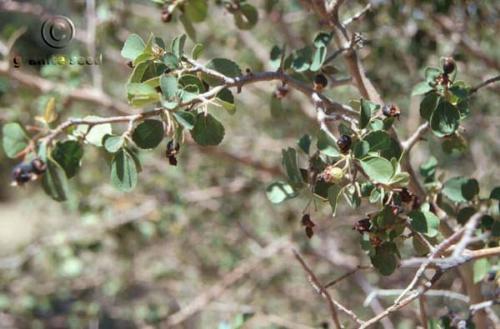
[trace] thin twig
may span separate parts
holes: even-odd
[[[419,305],[421,320],[422,326],[424,329],[428,329],[428,318],[425,306],[425,302],[426,300],[425,295],[420,295],[418,299],[419,299]]]
[[[425,294],[441,277],[443,273],[441,271],[437,271],[432,278],[417,291],[414,292],[404,299],[400,301],[395,303],[383,312],[377,315],[371,319],[365,322],[359,329],[364,329],[369,327],[375,324],[384,318],[402,308],[410,303],[421,295]]]
[[[424,124],[420,125],[414,133],[406,140],[401,142],[402,148],[404,152],[409,152],[414,145],[418,142],[427,131],[429,128],[429,122],[425,122]]]
[[[333,299],[325,287],[322,285],[313,272],[308,266],[300,255],[296,250],[292,250],[295,257],[299,262],[306,273],[307,273],[309,282],[317,293],[327,301],[333,321],[337,328],[342,328],[338,317],[337,310],[338,309],[345,313],[349,316],[357,323],[361,325],[365,322],[361,321],[354,312],[348,309],[337,301]]]
[[[363,9],[348,19],[344,20],[342,24],[347,27],[347,26],[353,22],[358,20],[369,11],[372,9],[371,3],[368,3]]]
[[[488,79],[472,88],[470,90],[469,94],[471,95],[477,92],[479,89],[484,87],[495,82],[500,81],[500,75],[497,76],[489,79]]]

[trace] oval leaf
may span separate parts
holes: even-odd
[[[211,146],[220,144],[224,138],[225,132],[224,126],[213,116],[211,114],[207,114],[206,117],[203,113],[199,113],[196,119],[196,123],[194,127],[191,131],[191,134],[196,143],[203,146]]]
[[[10,158],[14,158],[17,154],[25,149],[28,145],[28,137],[20,124],[13,122],[15,123],[9,123],[3,126],[2,131],[3,138],[2,141],[3,148],[6,154]]]
[[[126,149],[122,148],[115,156],[112,161],[111,170],[111,181],[113,185],[120,190],[125,192],[133,190],[137,182],[137,170],[136,163],[134,159],[131,155]]]
[[[136,127],[132,135],[132,139],[137,146],[143,149],[150,149],[154,148],[160,144],[164,137],[164,130],[163,123],[158,120],[152,120],[150,119],[143,122]]]
[[[433,133],[438,137],[442,137],[453,134],[459,126],[460,114],[457,108],[451,104],[447,102],[441,102],[437,107],[431,117],[431,121],[430,122]]]

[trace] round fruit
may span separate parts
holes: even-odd
[[[456,64],[453,58],[449,57],[445,57],[443,61],[443,72],[446,74],[451,74],[456,68]]]

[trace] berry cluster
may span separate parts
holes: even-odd
[[[305,228],[305,232],[308,238],[311,238],[314,234],[313,228],[315,225],[313,221],[311,219],[309,214],[304,214],[302,218],[301,223]]]
[[[27,182],[35,180],[39,177],[46,171],[47,167],[45,163],[41,159],[37,158],[28,163],[22,163],[17,165],[12,171],[12,180],[13,180],[11,185],[16,186],[24,185]]]
[[[170,165],[175,166],[177,165],[177,159],[176,157],[180,149],[180,144],[173,140],[171,140],[167,143],[166,156],[168,158]]]

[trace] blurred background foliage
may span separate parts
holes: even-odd
[[[71,182],[71,199],[61,205],[50,200],[36,183],[19,188],[10,187],[10,170],[16,163],[0,154],[0,328],[145,328],[165,326],[167,317],[225,279],[230,271],[260,254],[265,246],[281,237],[288,237],[303,250],[319,277],[326,282],[370,261],[359,248],[359,235],[351,226],[370,209],[355,210],[342,206],[333,220],[328,209],[319,208],[312,215],[316,225],[314,238],[308,240],[299,222],[307,200],[297,200],[273,207],[265,197],[265,186],[280,174],[281,149],[295,144],[300,135],[317,132],[313,106],[297,92],[289,93],[280,112],[270,115],[271,95],[279,84],[265,83],[246,87],[237,97],[238,112],[233,117],[221,111],[217,115],[226,126],[226,138],[218,149],[187,145],[181,151],[178,167],[169,166],[161,148],[140,154],[144,166],[137,189],[130,193],[120,193],[109,184],[109,158],[102,151],[87,145],[81,171]],[[373,1],[373,9],[349,27],[363,36],[364,45],[360,52],[370,77],[385,99],[398,104],[403,111],[397,129],[406,137],[419,125],[418,98],[409,97],[414,84],[422,79],[424,66],[436,66],[441,56],[453,56],[458,62],[459,78],[473,86],[500,71],[500,49],[498,45],[500,2],[492,0],[476,1]],[[168,41],[185,31],[175,15],[169,24],[161,21],[161,7],[150,1],[98,0],[95,4],[96,18],[90,20],[85,8],[94,1],[67,1],[46,0],[15,2],[22,5],[17,10],[0,3],[0,39],[4,46],[19,30],[26,29],[2,60],[9,61],[15,56],[42,58],[58,54],[40,44],[39,31],[43,12],[70,17],[76,26],[76,37],[62,53],[69,55],[89,56],[86,34],[89,20],[96,27],[96,52],[104,58],[94,74],[90,66],[23,66],[18,69],[70,88],[97,86],[92,74],[100,76],[103,91],[121,102],[127,100],[124,86],[130,71],[119,52],[129,33],[136,33],[145,38],[152,32]],[[262,262],[243,279],[230,286],[179,327],[190,328],[320,328],[329,317],[322,301],[310,288],[302,270],[287,253],[279,253]],[[297,1],[251,0],[259,10],[259,23],[250,31],[239,30],[220,1],[210,1],[208,19],[195,25],[198,41],[206,45],[201,63],[215,56],[230,58],[252,71],[269,70],[269,53],[274,44],[296,50],[310,43],[321,27],[315,15],[304,11]],[[474,98],[471,117],[465,124],[463,134],[468,143],[461,152],[447,154],[431,134],[411,152],[416,167],[434,155],[448,178],[461,173],[478,179],[485,194],[498,184],[499,134],[499,86],[492,85]],[[4,76],[0,76],[0,122],[17,121],[28,124],[41,114],[49,97],[56,97],[59,116],[113,115],[95,104],[69,100],[61,88],[41,93]],[[336,285],[333,295],[360,315],[369,316],[377,306],[362,304],[370,289],[403,287],[411,270],[402,270],[384,279],[369,270],[359,272]],[[428,301],[431,315],[437,317],[464,308],[461,303],[434,297]],[[414,328],[418,322],[414,306],[391,318],[394,328]],[[352,86],[342,86],[325,92],[334,99],[343,102],[359,97]],[[346,19],[362,9],[367,1],[348,1],[341,13]],[[334,61],[338,79],[349,75],[340,57]],[[458,278],[449,277],[442,284],[459,292]],[[391,301],[379,298],[378,303],[385,305]]]

